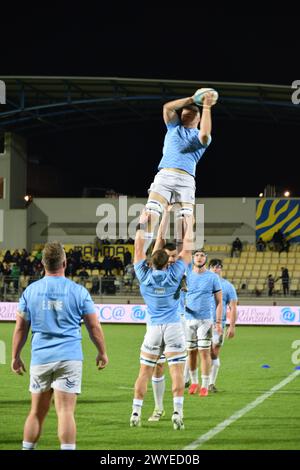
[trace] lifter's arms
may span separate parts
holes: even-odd
[[[106,352],[105,341],[103,331],[101,326],[99,322],[97,314],[87,314],[83,316],[83,319],[91,340],[94,344],[98,350],[98,354],[96,358],[96,364],[99,370],[104,368],[108,363],[108,358]]]
[[[163,118],[166,125],[170,123],[175,123],[179,121],[179,118],[177,112],[179,110],[185,106],[192,104],[194,104],[194,100],[192,95],[192,97],[189,97],[176,100],[165,103],[163,107]]]
[[[229,328],[228,328],[226,336],[229,338],[233,338],[235,335],[235,327],[237,316],[237,301],[235,300],[231,300],[229,304],[230,312],[230,321]]]
[[[146,259],[146,254],[144,253],[145,235],[145,229],[146,229],[149,218],[149,213],[148,215],[144,208],[140,216],[135,238],[134,249],[134,264]]]
[[[158,231],[157,236],[152,252],[152,254],[156,251],[162,249],[166,243],[166,238],[170,217],[170,213],[172,210],[173,205],[171,203],[164,212],[160,223]]]
[[[184,226],[184,233],[182,251],[178,254],[178,259],[182,259],[186,264],[190,264],[192,261],[192,253],[194,249],[194,234],[193,229],[194,221],[194,217],[195,216],[192,215],[188,216],[184,216],[183,222]]]
[[[19,375],[23,375],[23,372],[26,372],[25,365],[22,360],[20,356],[27,339],[30,326],[30,322],[23,318],[22,314],[18,312],[16,319],[16,323],[13,335],[12,346],[12,356],[11,367],[12,371]]]
[[[212,128],[211,112],[211,108],[213,100],[213,94],[211,93],[206,93],[203,99],[203,109],[202,113],[200,129],[199,134],[199,138],[200,142],[204,145],[207,145],[208,142],[211,134]]]

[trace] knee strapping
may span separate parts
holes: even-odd
[[[204,340],[200,339],[202,340],[198,340],[198,349],[209,349],[211,346],[211,340],[209,339],[202,339]]]
[[[186,216],[192,216],[193,214],[193,208],[189,207],[182,207],[182,208],[176,211],[176,218],[178,219],[182,219]]]
[[[164,209],[162,204],[159,201],[155,200],[148,200],[148,201],[145,207],[145,210],[149,213],[155,214],[160,217],[160,216],[163,212]]]
[[[147,366],[152,367],[154,368],[156,365],[157,359],[155,359],[151,358],[151,359],[147,357],[142,354],[140,356],[140,364],[143,364]]]
[[[192,340],[194,341],[187,341],[187,349],[190,351],[197,349],[198,349],[198,347],[197,340]]]
[[[186,359],[186,353],[180,353],[182,354],[175,355],[167,358],[168,364],[169,366],[179,364],[185,363]]]

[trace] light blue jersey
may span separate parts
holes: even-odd
[[[199,130],[196,128],[186,128],[179,123],[171,123],[167,124],[167,131],[164,142],[163,152],[163,156],[159,164],[158,169],[169,168],[175,168],[183,170],[195,177],[196,166],[203,155],[206,149],[211,142],[211,137],[206,145],[202,144],[199,139]]]
[[[178,260],[165,270],[156,270],[148,266],[146,260],[142,260],[134,265],[136,275],[140,283],[140,290],[145,302],[147,306],[148,318],[148,325],[157,325],[169,323],[175,323],[180,322],[180,315],[178,310],[179,300],[179,296],[175,295],[180,283],[186,269],[186,265],[182,260]]]
[[[186,296],[186,320],[201,319],[208,319],[212,318],[211,303],[214,298],[214,293],[221,291],[221,283],[218,275],[207,270],[201,273],[194,272],[190,264],[187,273],[187,286],[188,290]]]
[[[83,314],[91,314],[96,313],[96,309],[88,291],[83,287],[64,277],[50,276],[45,276],[44,278],[29,285],[23,293],[19,301],[18,311],[23,314],[25,319],[31,323],[32,337],[32,348],[31,365],[36,365],[59,361],[71,360],[78,361],[83,359],[81,344],[81,333],[80,322]]]
[[[220,277],[220,281],[222,290],[222,325],[224,329],[226,323],[226,319],[227,307],[229,305],[230,301],[236,301],[238,300],[236,291],[234,286],[227,280]],[[213,320],[215,323],[216,319],[216,303],[214,298],[211,305],[212,309]]]
[[[186,291],[181,289],[180,292],[179,303],[178,307],[178,311],[180,315],[184,315],[185,313],[185,307]]]

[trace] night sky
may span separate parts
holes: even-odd
[[[299,16],[277,15],[236,16],[221,10],[183,8],[126,10],[109,8],[95,9],[95,2],[64,3],[63,7],[53,1],[51,11],[42,6],[33,8],[27,5],[7,12],[1,28],[1,35],[5,40],[5,53],[1,58],[1,75],[86,76],[179,79],[183,80],[248,82],[288,85],[300,78],[299,65]],[[146,197],[146,191],[153,179],[161,154],[165,128],[162,120],[152,123],[123,124],[113,128],[98,129],[94,128],[33,138],[28,141],[28,191],[35,196],[81,196],[85,187],[112,188],[119,193]],[[269,182],[279,188],[289,188],[294,196],[300,196],[297,171],[292,170],[298,159],[299,127],[274,124],[259,124],[219,121],[213,123],[213,142],[198,165],[197,176],[197,196],[257,196]]]

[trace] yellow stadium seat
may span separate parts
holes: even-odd
[[[241,279],[243,275],[243,270],[238,270],[238,268],[235,272],[234,277],[237,278]]]
[[[245,270],[243,274],[243,278],[246,279],[250,278],[251,276],[251,271],[249,270]]]
[[[260,275],[260,272],[258,271],[252,271],[251,274],[251,278],[254,279],[259,279]]]
[[[231,270],[228,270],[227,273],[227,277],[229,278],[233,278],[235,274],[235,271]]]

